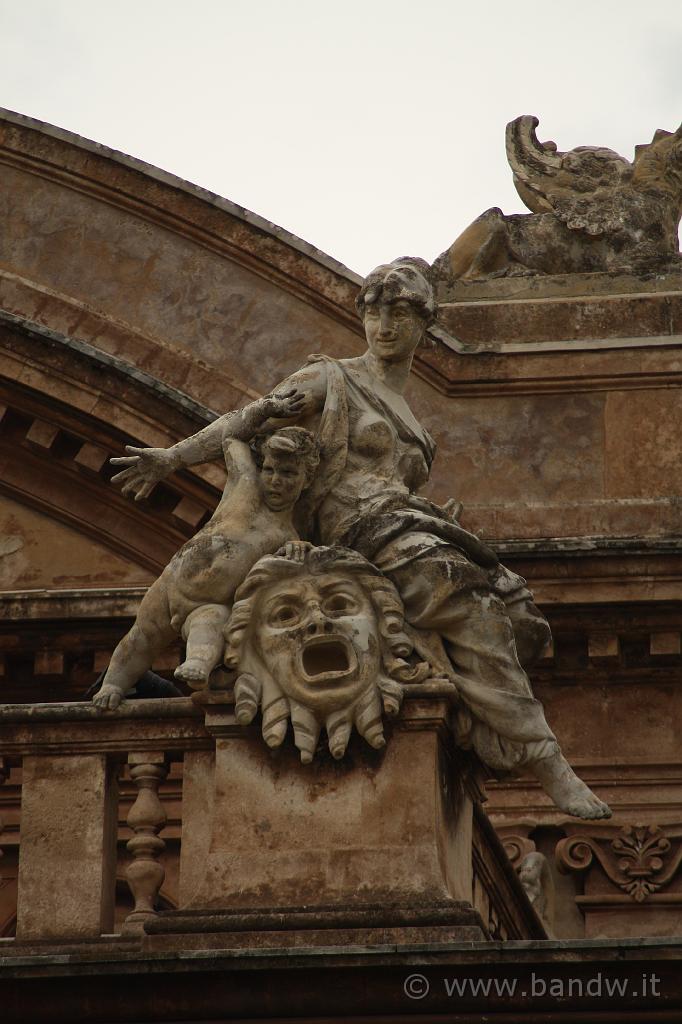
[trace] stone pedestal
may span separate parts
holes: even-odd
[[[265,746],[257,729],[239,727],[228,703],[206,706],[206,728],[215,738],[215,749],[185,755],[180,911],[158,916],[146,926],[158,943],[162,934],[191,933],[191,943],[202,945],[208,933],[230,932],[230,944],[281,944],[390,941],[480,940],[486,937],[486,926],[472,904],[474,888],[472,846],[473,806],[481,797],[474,762],[454,758],[448,723],[450,711],[446,698],[408,698],[382,752],[376,752],[355,736],[343,761],[319,753],[312,765],[301,765],[297,751],[288,743],[274,756]]]

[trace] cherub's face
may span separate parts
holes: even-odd
[[[380,669],[380,654],[376,615],[369,597],[353,578],[328,574],[324,575],[305,575],[286,581],[281,580],[264,589],[260,595],[255,613],[254,639],[264,663],[285,694],[315,713],[327,714],[334,710],[351,707],[368,687],[374,685]]]
[[[306,471],[302,459],[280,453],[272,454],[266,447],[260,475],[261,486],[264,499],[267,506],[273,511],[280,511],[292,508],[298,500],[306,484]]]

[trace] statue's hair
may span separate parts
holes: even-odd
[[[306,472],[306,486],[310,485],[317,469],[320,459],[320,445],[314,434],[303,428],[295,426],[281,428],[270,434],[257,434],[251,446],[255,456],[257,465],[261,468],[266,451],[275,456],[294,456],[302,461]]]
[[[402,299],[408,302],[422,314],[428,324],[435,318],[436,302],[431,280],[431,271],[427,262],[417,257],[401,257],[388,264],[381,265],[371,271],[364,281],[356,300],[356,307],[360,316],[364,316],[367,307],[380,300],[394,302]]]
[[[374,566],[359,554],[348,549],[336,547],[316,547],[307,551],[303,563],[276,555],[266,555],[256,562],[237,591],[226,633],[225,665],[237,667],[246,633],[253,614],[257,595],[261,588],[281,580],[290,579],[305,575],[321,575],[331,572],[337,572],[353,578],[366,592],[377,614],[384,666],[389,675],[395,659],[404,659],[411,653],[413,646],[404,631],[404,614],[402,602],[394,585]]]

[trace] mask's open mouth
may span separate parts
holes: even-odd
[[[337,636],[333,637],[323,636],[311,638],[305,642],[301,654],[301,665],[305,678],[316,683],[343,678],[356,669],[356,663],[355,654],[350,644],[345,638]]]

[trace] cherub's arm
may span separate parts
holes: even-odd
[[[228,478],[223,499],[231,504],[235,501],[239,503],[246,502],[258,504],[261,498],[258,483],[259,472],[254,460],[252,451],[246,442],[234,439],[228,439],[223,444],[223,448]]]
[[[231,439],[224,442],[223,447],[228,479],[251,480],[255,482],[258,478],[258,471],[249,445],[240,440]]]
[[[273,416],[279,426],[283,417],[293,424],[323,408],[326,392],[326,370],[323,363],[313,363],[289,377],[269,396],[251,403],[240,410],[223,415],[197,433],[167,449],[126,446],[127,456],[111,459],[112,464],[125,467],[111,479],[122,485],[122,494],[134,494],[136,501],[146,497],[157,483],[175,470],[216,459],[221,455],[224,440],[229,437],[246,441],[261,427],[267,427],[273,414],[272,402],[287,403],[285,412]]]

